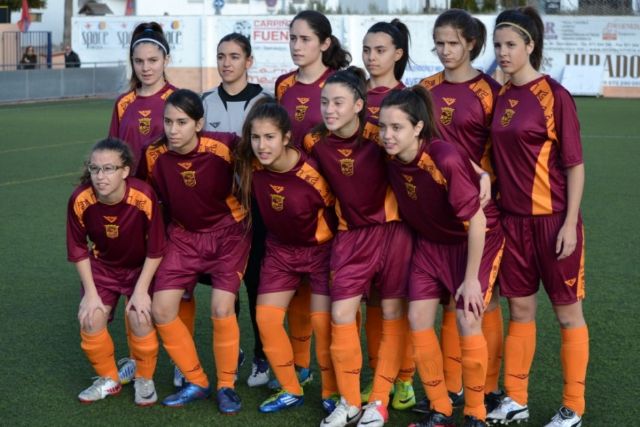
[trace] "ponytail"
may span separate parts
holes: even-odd
[[[402,78],[408,63],[410,60],[409,53],[410,33],[408,27],[402,22],[396,18],[389,23],[385,22],[380,22],[376,23],[370,27],[367,33],[385,33],[390,36],[396,49],[402,49],[403,53],[400,59],[395,62],[394,69],[394,76],[396,80],[400,81]]]
[[[350,53],[343,48],[340,42],[332,33],[331,23],[325,15],[316,11],[310,10],[305,10],[298,13],[292,20],[290,24],[290,28],[296,20],[302,19],[306,22],[314,33],[319,38],[320,43],[324,43],[327,39],[330,39],[330,46],[322,53],[322,61],[324,65],[333,70],[339,70],[348,66],[352,59]]]

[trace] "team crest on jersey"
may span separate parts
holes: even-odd
[[[511,108],[515,108],[518,105],[519,101],[517,100],[512,99],[508,99],[508,102]]]
[[[140,134],[144,135],[148,135],[150,133],[151,129],[151,118],[146,118],[142,117],[144,118],[139,118],[139,130]]]
[[[441,99],[448,105],[446,106],[450,106],[456,102],[456,98],[444,97]]]
[[[271,205],[272,209],[279,212],[283,210],[284,208],[284,203],[285,197],[279,194],[271,194]]]
[[[111,239],[115,239],[118,238],[119,234],[119,226],[115,224],[106,224],[104,225],[105,229],[105,233],[107,237]]]
[[[347,157],[351,156],[352,152],[352,149],[339,149],[337,150],[343,157]]]
[[[378,114],[380,110],[380,108],[378,107],[368,107],[368,111],[369,111],[372,117],[377,118],[378,118]]]
[[[417,200],[417,198],[416,185],[413,184],[409,182],[405,182],[405,186],[407,193],[408,197],[413,200]]]
[[[117,216],[103,216],[103,218],[107,221],[112,224],[113,223],[117,220]]]
[[[304,119],[309,106],[303,105],[297,105],[296,107],[295,114],[294,116],[297,121],[303,121]]]
[[[184,171],[179,173],[181,174],[184,184],[188,187],[195,187],[197,182],[196,179],[196,175],[195,171]]]
[[[354,159],[347,158],[345,159],[340,159],[340,166],[342,174],[346,176],[352,176],[354,173],[354,163],[355,163]]]
[[[455,110],[454,108],[448,107],[442,107],[441,110],[440,121],[443,125],[447,125],[451,124],[453,118],[453,114]]]
[[[182,168],[186,170],[187,170],[191,169],[192,165],[192,162],[179,162],[178,165]]]
[[[505,127],[509,125],[515,113],[515,110],[508,108],[509,109],[505,109],[505,111],[501,118],[501,124],[504,128]]]

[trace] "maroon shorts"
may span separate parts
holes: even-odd
[[[363,295],[368,296],[371,285],[377,287],[381,299],[405,298],[409,271],[409,261],[411,257],[413,242],[413,236],[411,230],[402,222],[390,222],[384,224],[358,228],[351,230],[338,232],[333,242],[330,265],[331,272],[330,293],[332,301],[341,300]]]
[[[230,292],[237,293],[244,273],[251,242],[251,233],[246,233],[245,223],[238,223],[227,227],[209,232],[202,233],[188,231],[171,223],[168,229],[168,243],[165,255],[156,273],[154,292],[172,289],[180,289],[192,294],[200,274],[210,274],[213,288]]]
[[[581,216],[578,220],[576,249],[570,256],[561,260],[557,260],[556,247],[557,235],[564,222],[565,214],[560,213],[546,216],[531,216],[527,217],[503,215],[502,224],[506,239],[505,251],[500,271],[500,287],[501,295],[510,298],[530,296],[538,292],[540,279],[553,305],[565,305],[574,303],[585,298],[584,257],[584,233]]]
[[[112,308],[109,318],[110,322],[113,318],[113,314],[118,303],[120,296],[124,295],[125,297],[129,298],[135,290],[135,286],[140,275],[142,267],[134,268],[121,268],[108,266],[93,258],[90,258],[91,270],[97,292],[103,304]],[[84,289],[81,284],[81,296],[84,296]]]
[[[267,236],[265,255],[262,262],[260,273],[259,294],[296,290],[300,284],[303,278],[307,278],[311,285],[312,294],[329,295],[329,263],[331,252],[331,242],[315,246],[304,246],[284,244]]]
[[[468,245],[466,241],[458,244],[438,244],[418,236],[414,249],[411,265],[411,270],[409,282],[409,301],[432,299],[449,300],[450,295],[454,295],[464,280],[466,269],[468,250]],[[478,275],[486,306],[491,298],[493,285],[497,277],[505,242],[500,226],[485,235],[485,243]],[[456,304],[457,309],[464,309],[464,302],[461,297]]]

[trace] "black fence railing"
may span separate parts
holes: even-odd
[[[41,31],[29,31],[25,32],[6,32],[2,33],[3,64],[18,64],[18,68],[23,69],[32,69],[51,68],[52,64],[52,37],[51,32]]]

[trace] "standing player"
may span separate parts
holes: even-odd
[[[203,94],[203,101],[205,112],[204,131],[233,132],[240,137],[246,112],[250,110],[256,101],[266,96],[261,85],[248,82],[248,71],[253,63],[252,49],[249,39],[240,33],[232,33],[223,37],[219,42],[217,48],[217,69],[222,81],[218,87]],[[264,353],[256,320],[256,303],[261,261],[264,255],[266,231],[258,211],[254,209],[252,213],[252,226],[253,234],[251,250],[244,280],[247,293],[254,338],[254,353],[252,363],[252,372],[246,383],[251,387],[263,385],[269,381],[269,366]]]
[[[507,242],[500,277],[501,292],[509,299],[510,313],[509,331],[505,343],[505,387],[507,396],[498,407],[487,416],[490,421],[505,423],[528,418],[528,379],[536,345],[536,294],[541,280],[550,299],[561,329],[562,342],[560,350],[564,382],[563,391],[563,405],[547,426],[579,426],[585,407],[584,393],[589,350],[588,329],[582,312],[582,300],[585,296],[583,227],[579,208],[584,188],[584,170],[579,125],[575,105],[569,92],[554,80],[538,71],[542,60],[544,27],[539,15],[533,7],[504,11],[497,17],[494,32],[494,49],[499,66],[511,79],[500,91],[491,127],[494,160],[503,214],[502,222]]]
[[[442,356],[434,328],[438,307],[443,296],[454,295],[456,302],[456,315],[461,337],[463,381],[466,393],[464,427],[485,427],[484,385],[487,365],[487,344],[480,328],[485,305],[489,301],[504,245],[504,238],[500,227],[498,210],[490,201],[483,209],[480,202],[478,177],[463,149],[438,138],[429,91],[419,85],[409,89],[393,93],[383,101],[380,114],[380,133],[387,153],[392,156],[389,166],[389,178],[397,198],[403,219],[415,229],[418,234],[413,254],[409,284],[409,314],[415,351],[415,360],[432,409],[424,420],[413,425],[418,427],[453,426],[452,407],[444,380]]]
[[[117,98],[113,112],[109,132],[110,137],[118,138],[125,142],[131,147],[134,156],[133,175],[137,170],[137,166],[147,146],[163,135],[163,115],[165,99],[176,89],[166,79],[165,71],[169,61],[170,48],[160,25],[156,22],[140,23],[134,30],[130,42],[129,56],[132,72],[128,91]]]
[[[323,123],[316,133],[308,134],[304,141],[305,147],[318,162],[337,198],[336,209],[339,219],[339,231],[333,242],[330,265],[331,271],[332,331],[331,354],[341,399],[335,410],[321,422],[322,427],[339,427],[354,423],[360,417],[359,425],[382,426],[388,419],[387,408],[392,381],[397,377],[404,352],[407,323],[403,308],[409,264],[395,261],[410,259],[412,247],[412,234],[399,219],[396,200],[388,183],[384,151],[378,144],[362,137],[365,114],[366,82],[364,71],[354,66],[329,76],[322,91],[321,104]],[[361,412],[360,379],[362,357],[356,318],[362,298],[369,294],[372,283],[377,287],[381,299],[382,315],[382,334],[370,403]]]
[[[292,145],[300,148],[305,135],[315,126],[322,122],[320,111],[320,93],[327,78],[337,70],[346,67],[352,58],[341,46],[340,42],[332,33],[332,26],[324,14],[306,9],[295,16],[290,25],[290,54],[297,69],[278,78],[275,87],[275,93],[278,103],[284,107],[292,118]],[[294,349],[295,363],[299,370],[299,377],[304,384],[312,378],[309,370],[310,358],[311,333],[312,329],[310,317],[310,286],[304,282],[292,300],[288,312],[290,338]]]
[[[176,393],[164,399],[163,404],[167,406],[181,406],[194,400],[207,398],[211,392],[208,379],[200,364],[192,336],[177,313],[184,292],[192,294],[199,274],[210,274],[212,283],[211,310],[213,329],[213,348],[217,377],[217,400],[220,413],[235,414],[241,409],[241,401],[234,388],[239,348],[239,329],[234,310],[234,305],[248,255],[251,237],[244,220],[245,213],[237,200],[231,193],[233,178],[233,160],[231,155],[237,137],[231,133],[202,133],[204,110],[200,98],[190,90],[177,90],[167,99],[164,116],[165,138],[148,147],[140,169],[154,187],[171,220],[168,229],[169,242],[163,262],[157,271],[152,310],[154,319],[165,348],[172,359],[185,376],[187,384]]]
[[[120,392],[121,386],[115,361],[113,341],[106,327],[121,295],[127,299],[126,312],[131,330],[130,350],[138,362],[135,374],[135,404],[142,406],[153,405],[157,400],[153,378],[157,358],[158,342],[151,318],[150,284],[164,252],[165,242],[162,216],[155,194],[149,185],[129,176],[134,163],[131,151],[123,142],[113,139],[106,139],[97,143],[92,149],[86,171],[81,180],[81,185],[73,192],[68,205],[67,228],[68,259],[75,264],[82,283],[82,298],[78,313],[81,330],[81,346],[98,375],[98,379],[78,396],[81,402],[90,403]],[[88,249],[87,240],[91,242]]]
[[[394,89],[403,89],[404,85],[401,80],[409,60],[409,44],[410,36],[408,28],[398,18],[390,22],[379,22],[370,27],[365,36],[363,42],[362,59],[369,76],[367,84],[367,104],[363,134],[365,138],[380,144],[378,121],[380,105],[385,97]],[[392,407],[400,410],[407,409],[415,405],[415,395],[412,384],[415,367],[413,360],[413,349],[409,335],[405,345],[407,349],[398,377],[394,385]],[[365,328],[366,332],[369,366],[375,373],[378,351],[381,337],[382,315],[379,298],[374,287],[367,300],[367,307]],[[370,382],[363,391],[361,397],[363,402],[368,402],[374,382]]]
[[[140,23],[133,31],[129,51],[129,58],[132,71],[129,91],[119,96],[115,104],[109,130],[109,137],[121,139],[131,148],[133,155],[132,175],[136,174],[139,163],[147,146],[158,139],[163,135],[163,114],[165,100],[176,88],[167,82],[165,71],[169,61],[170,48],[160,25],[156,22]],[[121,384],[128,384],[133,378],[136,370],[135,357],[122,358],[118,363]],[[195,300],[186,298],[181,305],[180,316],[192,330],[195,316]],[[173,383],[181,383],[181,374],[177,369]],[[128,342],[131,336],[128,324],[125,319]]]
[[[260,405],[260,412],[273,412],[303,404],[303,391],[295,372],[292,347],[283,324],[287,307],[303,277],[307,277],[311,286],[311,320],[316,341],[316,353],[321,372],[323,405],[337,390],[329,350],[331,335],[329,288],[329,261],[332,239],[337,223],[333,208],[334,198],[315,161],[297,148],[291,146],[291,126],[287,111],[273,101],[260,101],[250,112],[245,125],[236,163],[243,206],[255,202],[268,231],[258,294],[257,317],[265,351],[282,389]]]
[[[486,38],[486,29],[483,23],[463,10],[451,9],[438,16],[434,25],[433,36],[436,53],[445,70],[420,81],[422,85],[431,91],[437,116],[436,121],[439,133],[445,141],[460,145],[466,152],[480,178],[481,190],[481,202],[483,206],[490,198],[491,181],[489,171],[493,172],[488,158],[490,145],[489,130],[495,101],[500,85],[488,75],[474,68],[472,63],[483,50]],[[493,297],[485,313],[482,326],[488,348],[489,360],[485,390],[487,408],[489,412],[498,405],[503,393],[499,390],[498,383],[503,343],[503,325],[498,292],[492,292]],[[455,407],[463,405],[462,371],[460,342],[456,320],[456,302],[451,298],[443,313],[441,337],[445,378],[450,397]],[[428,404],[424,404],[418,411],[428,411]]]

